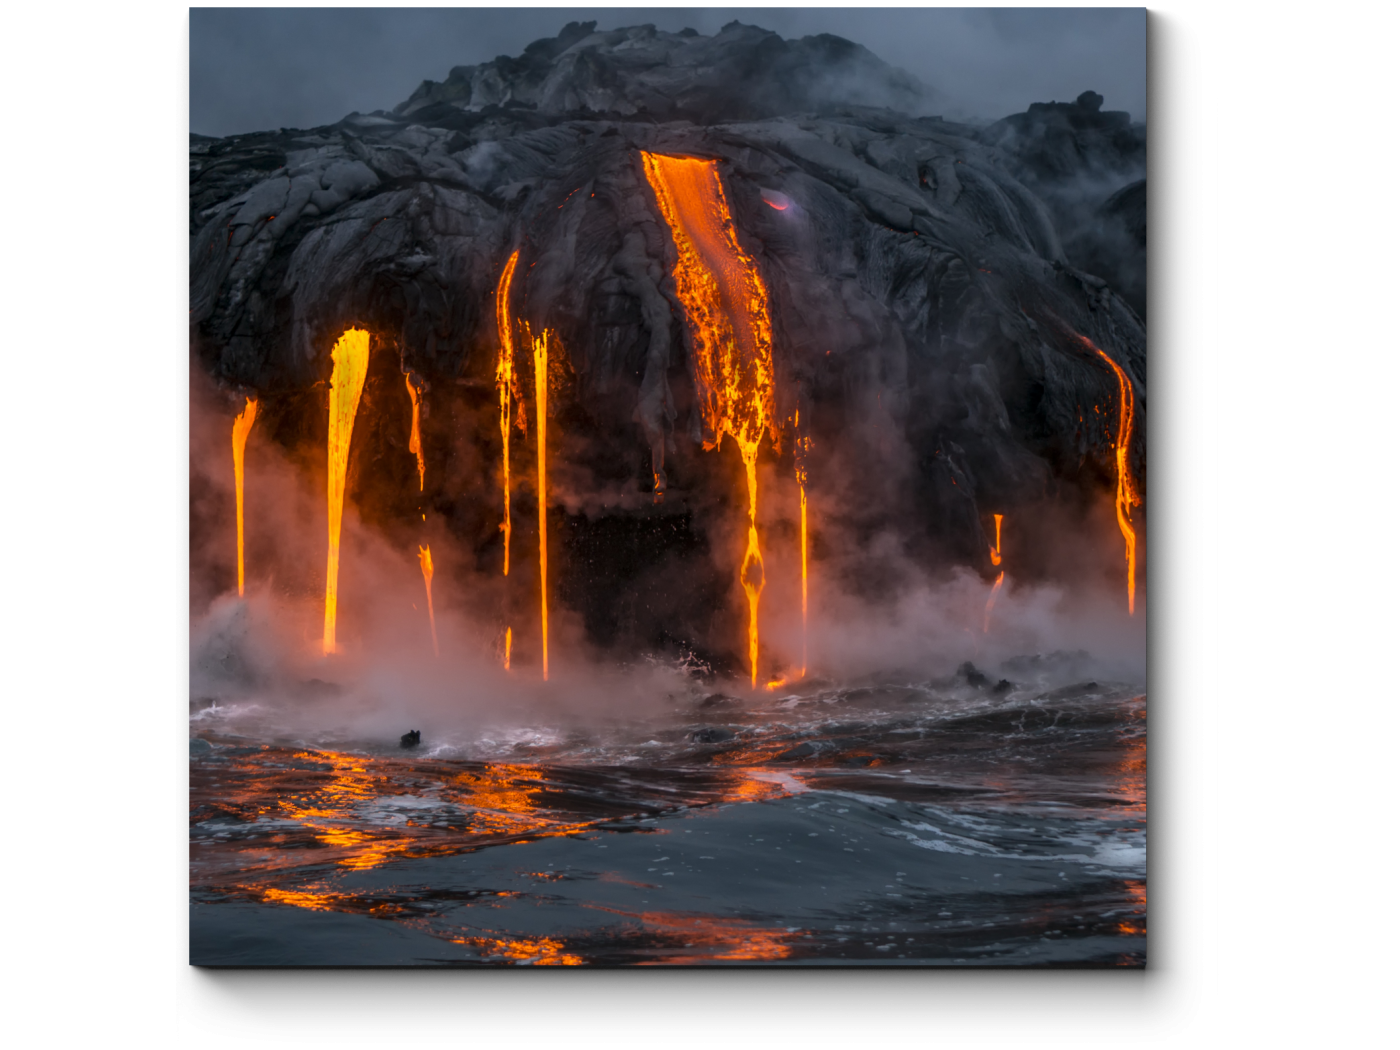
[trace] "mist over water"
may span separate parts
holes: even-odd
[[[1121,591],[1098,578],[1079,588],[1007,577],[983,634],[989,582],[969,570],[928,577],[887,533],[833,561],[883,566],[875,576],[898,584],[850,589],[814,559],[807,678],[793,674],[802,641],[796,590],[772,550],[761,632],[768,663],[791,680],[752,691],[739,661],[725,672],[686,651],[620,653],[598,649],[567,602],[551,602],[551,680],[541,681],[529,623],[518,622],[511,671],[500,666],[501,578],[481,567],[430,514],[440,658],[434,657],[414,544],[394,542],[360,516],[353,484],[346,504],[341,564],[339,653],[320,652],[325,545],[324,466],[254,435],[248,457],[248,584],[240,599],[230,573],[231,454],[220,408],[196,391],[193,425],[194,529],[191,650],[192,958],[198,963],[353,965],[911,963],[1142,964],[1145,940],[1144,613],[1127,618]],[[744,614],[737,596],[727,613],[737,651]],[[408,730],[422,734],[418,747],[399,746]]]

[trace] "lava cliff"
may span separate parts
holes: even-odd
[[[1112,495],[1119,380],[1084,340],[1115,362],[1129,382],[1137,424],[1126,460],[1139,493],[1145,482],[1145,132],[1090,93],[982,127],[908,115],[923,103],[922,85],[854,44],[829,36],[792,41],[734,22],[712,38],[639,26],[605,33],[573,22],[556,38],[424,85],[391,111],[352,115],[333,126],[190,140],[190,320],[193,357],[222,390],[259,396],[273,433],[287,446],[316,439],[310,395],[329,379],[331,345],[352,324],[371,331],[376,353],[415,375],[424,387],[424,444],[442,460],[474,442],[493,463],[496,286],[510,253],[521,252],[512,300],[532,330],[553,329],[567,354],[550,408],[560,435],[556,502],[567,519],[561,586],[600,643],[651,645],[707,635],[686,601],[637,583],[647,565],[705,546],[705,509],[734,504],[734,468],[705,453],[684,315],[670,271],[675,252],[640,164],[641,151],[718,159],[738,235],[770,292],[778,422],[786,425],[799,409],[810,441],[809,472],[829,529],[850,543],[825,552],[829,571],[881,587],[893,581],[855,569],[862,543],[885,530],[899,535],[902,554],[932,568],[965,564],[987,574],[992,512],[1015,525],[1052,508],[1093,508]],[[484,564],[499,545],[499,480],[488,471],[436,469],[429,459],[429,502]],[[1026,542],[1019,571],[1055,575],[1056,556]],[[791,474],[792,434],[763,450],[772,468]],[[373,454],[407,456],[408,435],[394,431]],[[699,606],[731,601],[723,576],[712,578]],[[664,502],[653,503],[654,466],[667,477]],[[417,489],[417,472],[400,463],[397,478]],[[377,498],[396,499],[382,479]]]

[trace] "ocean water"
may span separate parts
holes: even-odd
[[[1144,966],[1146,958],[1146,697],[1141,683],[1096,679],[1083,655],[1051,653],[930,680],[893,673],[847,682],[809,680],[754,696],[730,695],[699,682],[661,698],[646,714],[583,729],[507,723],[456,734],[425,732],[418,747],[344,733],[292,733],[257,699],[192,703],[190,751],[191,963],[222,966],[789,965],[898,966]]]

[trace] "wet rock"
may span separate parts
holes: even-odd
[[[775,755],[773,760],[788,761],[808,758],[818,753],[818,748],[810,743],[803,743]]]
[[[402,735],[400,739],[400,744],[401,748],[412,748],[418,746],[421,741],[421,735],[419,730],[413,730]]]
[[[991,691],[995,694],[1004,694],[1011,691],[1014,687],[1013,683],[1008,680],[1003,678],[998,681]]]
[[[736,738],[736,734],[729,730],[719,727],[710,727],[691,733],[691,740],[700,743],[717,743],[729,741]]]
[[[976,668],[969,660],[958,667],[958,676],[962,678],[970,685],[976,688],[984,688],[992,684],[990,679]]]

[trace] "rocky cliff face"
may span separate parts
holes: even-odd
[[[1144,243],[1143,130],[1087,101],[1029,111],[987,129],[904,115],[919,102],[921,86],[853,44],[827,36],[792,42],[736,22],[712,38],[639,27],[602,34],[575,23],[517,57],[455,70],[388,112],[351,116],[334,126],[191,141],[191,327],[196,359],[222,387],[259,391],[271,414],[305,412],[306,392],[329,377],[331,344],[352,323],[428,384],[427,444],[445,456],[473,441],[492,463],[496,282],[511,251],[521,251],[514,301],[523,321],[556,331],[569,357],[553,424],[560,429],[559,500],[591,528],[619,530],[661,513],[694,517],[729,490],[731,468],[701,450],[684,316],[670,274],[675,252],[639,163],[640,150],[717,159],[743,248],[756,260],[772,299],[778,414],[787,421],[800,406],[813,440],[809,469],[833,530],[853,544],[893,527],[907,554],[931,565],[965,563],[986,572],[990,513],[1089,505],[1112,487],[1117,378],[1080,337],[1102,349],[1130,377],[1139,421],[1129,461],[1142,486],[1146,357],[1139,247]],[[467,479],[439,469],[456,488],[433,495],[466,544],[484,552],[498,542],[493,477]],[[652,508],[650,464],[664,461],[672,480],[665,505]],[[791,440],[763,452],[773,472],[791,471]],[[311,439],[314,413],[277,431],[287,443]],[[1023,571],[1054,571],[1054,557],[1028,546]],[[616,630],[616,608],[588,614]],[[467,414],[443,407],[453,398],[476,405]]]

